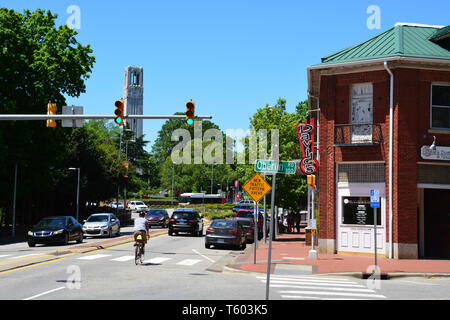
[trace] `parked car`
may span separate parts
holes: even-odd
[[[109,205],[109,207],[114,208],[124,209],[125,207],[123,203],[121,202],[111,202]]]
[[[254,211],[252,210],[239,210],[236,214],[235,218],[246,218],[251,219],[254,223]],[[257,225],[258,227],[258,238],[261,238],[263,234],[263,224],[264,220],[263,213],[259,210],[258,217]],[[270,226],[270,224],[269,220],[266,220],[266,232],[267,232]]]
[[[205,243],[205,248],[210,248],[211,245],[218,246],[231,246],[237,249],[242,249],[242,250],[246,248],[246,232],[243,226],[239,220],[221,219],[215,219],[206,230]]]
[[[203,226],[204,228],[203,220],[199,213],[193,209],[176,209],[169,220],[169,224],[168,233],[170,235],[176,234],[180,232],[186,232],[190,233],[194,235],[202,236],[203,232]]]
[[[79,243],[83,242],[83,233],[81,224],[77,220],[70,216],[55,216],[53,217],[46,217],[40,220],[28,233],[27,240],[29,247],[33,247],[37,244],[44,244],[59,243],[66,244],[70,241],[76,240]]]
[[[238,217],[237,219],[235,216],[234,220],[236,220],[240,222],[244,229],[246,233],[246,239],[247,243],[251,243],[254,242],[254,238],[255,228],[253,219],[249,218],[242,218]]]
[[[145,217],[150,227],[155,226],[160,226],[164,228],[168,227],[169,223],[169,216],[166,209],[150,209],[147,213]]]
[[[118,218],[114,214],[110,213],[97,213],[89,216],[87,220],[84,220],[83,229],[83,233],[84,237],[93,236],[105,236],[112,237],[113,234],[119,237],[120,233],[120,222]]]
[[[252,204],[247,204],[243,203],[245,204],[238,204],[233,207],[232,211],[236,213],[240,210],[249,210],[254,211],[254,205]],[[259,212],[264,212],[264,209],[258,208]]]
[[[130,201],[128,205],[128,208],[131,210],[140,212],[144,211],[148,211],[149,209],[147,205],[144,202],[140,201]]]

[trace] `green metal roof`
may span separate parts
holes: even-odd
[[[444,47],[432,41],[431,38],[442,33],[445,28],[416,26],[412,25],[397,25],[357,45],[346,48],[323,58],[321,65],[351,62],[397,56],[436,59],[446,59],[450,60],[450,51]]]

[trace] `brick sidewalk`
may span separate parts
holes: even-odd
[[[374,257],[346,254],[322,254],[318,253],[318,260],[312,260],[308,259],[308,253],[311,247],[305,245],[304,234],[292,233],[278,235],[276,240],[272,241],[271,266],[271,272],[280,265],[287,265],[298,266],[298,269],[307,270],[311,270],[311,274],[332,273],[370,273],[371,271],[367,269],[374,264]],[[409,274],[427,274],[446,275],[450,276],[450,260],[430,260],[390,259],[378,256],[378,265],[382,274],[390,274],[392,275],[400,273]],[[266,273],[269,244],[268,239],[265,245],[261,240],[256,253],[256,263],[254,263],[254,249],[253,245],[248,247],[245,254],[239,257],[228,267],[243,271]]]

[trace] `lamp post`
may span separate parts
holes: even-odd
[[[68,169],[71,170],[77,170],[77,176],[78,174],[77,183],[77,188],[76,205],[76,219],[78,222],[79,216],[79,197],[80,179],[80,168],[74,168],[72,167]]]

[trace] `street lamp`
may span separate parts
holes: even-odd
[[[79,216],[79,196],[80,178],[80,168],[74,168],[72,167],[68,169],[71,170],[76,170],[78,171],[77,188],[76,205],[76,219],[78,222]]]

